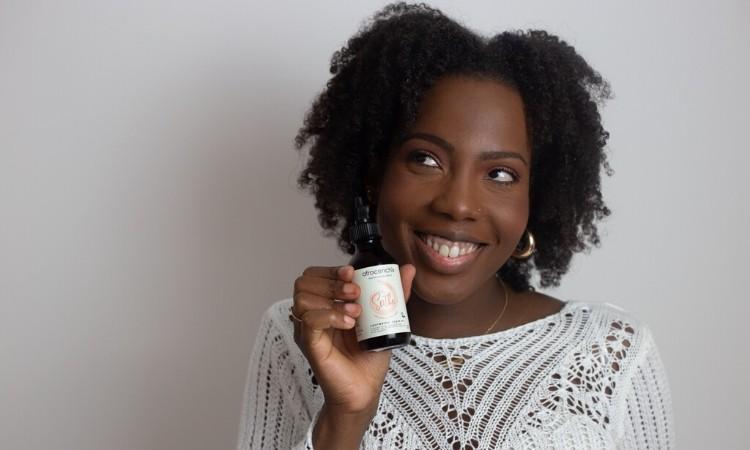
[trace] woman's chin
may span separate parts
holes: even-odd
[[[412,295],[416,297],[423,302],[436,305],[452,305],[460,303],[466,298],[468,294],[464,292],[455,292],[451,289],[441,288],[439,284],[431,283],[427,283],[427,286],[423,286],[418,279],[415,279],[412,288]]]

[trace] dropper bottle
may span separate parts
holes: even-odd
[[[393,259],[382,247],[381,238],[377,224],[370,217],[369,207],[359,195],[355,200],[355,220],[349,231],[351,240],[357,249],[349,263],[355,268],[353,282],[359,285],[361,292],[357,301],[362,307],[362,312],[357,320],[355,329],[360,348],[367,351],[380,351],[404,346],[408,344],[411,334],[398,264]]]

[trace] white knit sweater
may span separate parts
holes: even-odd
[[[410,345],[394,350],[377,412],[363,438],[361,449],[426,449],[467,450],[504,448],[627,449],[674,448],[674,432],[670,394],[666,375],[650,330],[624,311],[611,305],[568,302],[560,312],[518,327],[486,335],[453,339],[434,339],[413,335]],[[238,442],[238,449],[312,449],[312,427],[324,400],[307,361],[293,341],[293,328],[288,318],[289,298],[272,305],[264,315],[250,360]]]

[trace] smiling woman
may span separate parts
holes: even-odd
[[[599,244],[597,222],[609,214],[600,191],[600,173],[609,171],[604,151],[608,135],[601,125],[598,104],[609,96],[608,84],[568,44],[542,31],[503,33],[491,38],[480,37],[433,8],[400,4],[386,7],[332,59],[330,82],[315,102],[297,138],[298,147],[310,146],[310,158],[298,181],[315,195],[321,225],[337,238],[343,251],[355,251],[348,230],[354,219],[354,197],[368,197],[387,253],[399,266],[413,336],[408,346],[377,353],[360,351],[352,329],[362,310],[352,267],[309,267],[295,281],[293,298],[276,303],[265,314],[250,364],[239,448],[489,449],[494,448],[672,448],[674,440],[670,394],[659,354],[649,329],[623,310],[606,304],[559,301],[532,288],[532,274],[538,273],[540,287],[558,286],[574,254]]]

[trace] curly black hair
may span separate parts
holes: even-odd
[[[332,77],[314,102],[294,141],[298,150],[310,143],[308,164],[298,177],[299,187],[314,194],[321,224],[328,236],[336,236],[341,249],[351,255],[355,250],[346,233],[353,218],[354,197],[363,193],[365,180],[380,179],[390,150],[400,135],[414,123],[421,99],[435,82],[446,75],[460,75],[499,81],[517,90],[523,99],[531,147],[530,213],[527,227],[534,235],[538,244],[536,253],[528,260],[509,259],[497,273],[516,290],[530,290],[533,270],[538,270],[541,287],[558,286],[561,278],[568,270],[573,254],[601,245],[596,223],[611,213],[601,195],[600,172],[612,173],[605,156],[605,145],[609,136],[602,126],[598,106],[611,97],[609,85],[572,47],[554,35],[538,30],[504,32],[490,38],[479,35],[427,5],[396,3],[387,6],[373,16],[331,59],[330,70]]]

